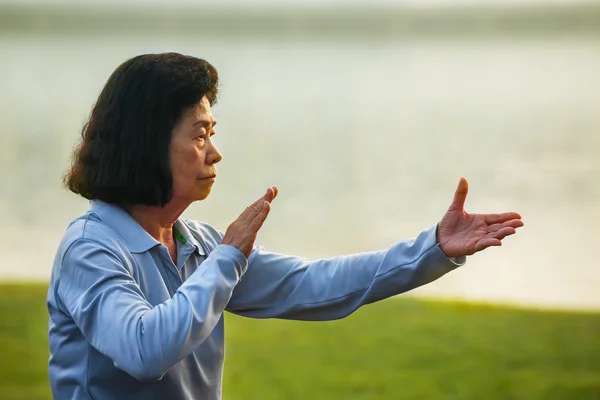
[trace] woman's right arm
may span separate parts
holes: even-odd
[[[168,369],[195,350],[210,334],[218,322],[231,297],[234,288],[247,268],[247,258],[252,250],[257,233],[270,212],[270,203],[276,195],[276,188],[269,188],[265,194],[245,210],[229,227],[221,244],[214,249],[191,276],[181,285],[172,298],[154,307],[148,303],[124,261],[108,248],[92,239],[80,238],[72,243],[63,256],[56,289],[58,297],[88,342],[101,353],[112,360],[115,366],[139,380],[159,380]]]
[[[139,286],[124,263],[110,250],[95,241],[87,239],[79,239],[70,246],[64,256],[58,282],[57,293],[62,304],[90,344],[101,353],[111,359],[115,366],[139,380],[151,380],[160,379],[168,369],[195,350],[209,335],[217,323],[231,296],[233,290],[247,266],[246,257],[237,249],[228,245],[221,245],[215,248],[201,265],[179,288],[172,298],[154,307],[147,302]]]

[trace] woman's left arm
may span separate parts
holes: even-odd
[[[250,256],[247,271],[235,288],[226,310],[244,316],[258,318],[277,318],[301,320],[332,320],[345,317],[364,305],[402,293],[435,280],[464,263],[464,257],[454,262],[441,251],[436,239],[436,226],[423,232],[414,239],[399,242],[386,250],[338,257],[310,262],[302,258],[268,252],[257,246]]]
[[[500,214],[471,214],[463,210],[469,187],[466,179],[461,178],[450,206],[438,225],[423,232],[414,239],[397,243],[387,250],[339,257],[311,262],[301,258],[270,253],[258,248],[251,254],[247,271],[235,288],[226,310],[242,315],[258,318],[267,318],[271,317],[310,320],[327,320],[343,318],[362,306],[421,286],[437,279],[465,262],[465,257],[493,246],[500,246],[505,237],[514,234],[523,224],[520,214],[512,212]]]

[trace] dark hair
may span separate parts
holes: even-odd
[[[218,82],[217,70],[205,60],[176,53],[139,55],[121,64],[108,79],[81,132],[81,141],[73,153],[72,165],[64,177],[64,184],[69,190],[86,198],[122,205],[132,205],[165,206],[172,197],[172,174],[170,166],[169,152],[172,130],[186,109],[198,104],[205,95],[212,106],[216,101]]]

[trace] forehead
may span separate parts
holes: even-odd
[[[210,103],[206,97],[203,97],[200,102],[186,110],[183,114],[183,118],[186,119],[203,120],[207,120],[214,121],[214,118],[212,112]]]

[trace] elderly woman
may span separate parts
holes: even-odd
[[[464,263],[465,256],[499,244],[523,224],[516,213],[482,215],[465,213],[463,207],[467,193],[467,181],[461,178],[452,204],[440,223],[420,233],[415,239],[399,242],[385,250],[315,261],[266,251],[254,244],[258,232],[267,217],[278,190],[271,186],[222,233],[206,223],[179,218],[193,202],[207,198],[216,177],[216,165],[223,157],[212,141],[216,122],[210,110],[217,96],[218,75],[214,67],[204,60],[173,53],[140,55],[125,62],[114,71],[101,93],[82,132],[82,140],[74,154],[72,166],[64,178],[67,188],[92,202],[88,212],[71,222],[58,248],[48,292],[50,362],[49,373],[52,391],[55,399],[220,399],[224,356],[224,311],[255,318],[276,318],[300,320],[331,320],[345,317],[361,307],[431,282]]]

